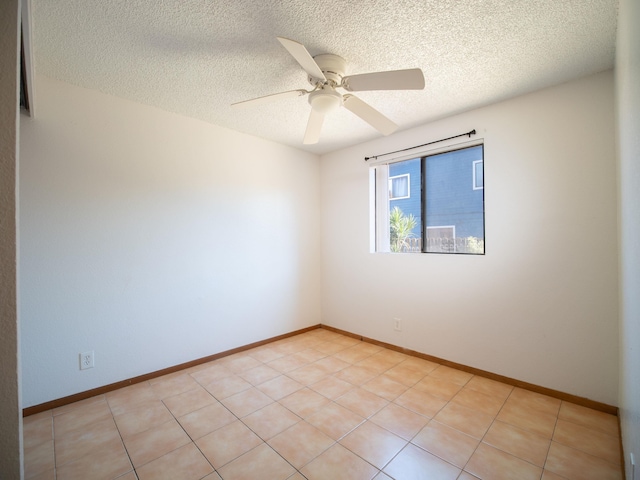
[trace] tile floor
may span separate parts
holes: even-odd
[[[318,329],[189,369],[25,418],[24,423],[25,468],[27,479],[213,480],[262,479],[268,480],[403,479],[598,479],[621,479],[618,423],[616,417],[369,344],[323,329]]]

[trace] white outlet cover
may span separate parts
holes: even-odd
[[[94,368],[94,354],[93,350],[88,352],[83,352],[79,354],[80,368],[82,370],[88,369],[90,368]]]
[[[396,331],[400,331],[402,330],[401,325],[401,319],[397,318],[394,318],[394,330]]]

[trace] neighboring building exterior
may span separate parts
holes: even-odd
[[[421,238],[422,223],[424,219],[422,213],[422,169],[426,167],[424,186],[426,194],[425,198],[427,237],[462,238],[473,237],[484,240],[484,199],[483,146],[479,145],[425,157],[389,164],[389,210],[398,206],[405,216],[412,215],[418,220],[411,234],[417,238]]]
[[[417,237],[421,236],[422,223],[421,206],[421,158],[389,164],[389,210],[398,207],[407,216],[411,214],[415,217],[417,221],[412,233]]]

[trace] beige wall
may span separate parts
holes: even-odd
[[[616,74],[617,80],[618,136],[620,171],[620,221],[621,225],[620,286],[621,309],[620,322],[620,414],[628,480],[640,479],[640,188],[640,32],[637,27],[640,16],[640,2],[633,0],[621,0],[619,13]],[[636,478],[632,479],[629,457],[632,452],[635,456],[636,468]]]
[[[17,72],[19,48],[18,35],[20,3],[18,0],[0,1],[0,287],[0,363],[1,367],[0,388],[0,478],[14,479],[21,478],[22,448],[18,347],[16,268],[16,167],[18,156],[18,91]]]
[[[38,118],[22,118],[20,177],[20,284],[24,405],[27,407],[206,356],[320,323],[319,164],[318,156],[168,112],[38,76]],[[78,354],[92,349],[95,353],[95,369],[79,371]]]
[[[323,323],[389,343],[528,382],[617,406],[618,400],[618,296],[614,77],[609,71],[442,120],[321,157],[323,288],[322,309]],[[486,256],[426,254],[374,254],[369,252],[369,168],[363,157],[417,145],[474,129],[485,142]],[[393,331],[393,317],[402,318],[403,332]]]

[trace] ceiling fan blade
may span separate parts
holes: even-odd
[[[324,119],[324,114],[318,112],[314,109],[312,109],[308,122],[304,138],[303,144],[314,144],[318,142],[320,135],[322,126]]]
[[[280,42],[289,52],[306,72],[312,77],[326,81],[326,78],[317,64],[304,45],[303,45],[298,42],[282,37],[276,37]]]
[[[395,123],[375,109],[357,97],[350,95],[344,95],[344,107],[368,123],[379,131],[384,135],[388,135],[394,132],[399,127]]]
[[[425,84],[423,72],[418,68],[412,69],[378,72],[348,76],[343,79],[343,87],[349,91],[391,90],[419,90],[424,88]]]
[[[295,90],[273,94],[256,98],[235,103],[230,106],[233,108],[242,108],[251,106],[251,107],[269,103],[283,99],[293,97],[306,95],[308,91],[300,89],[302,90]]]

